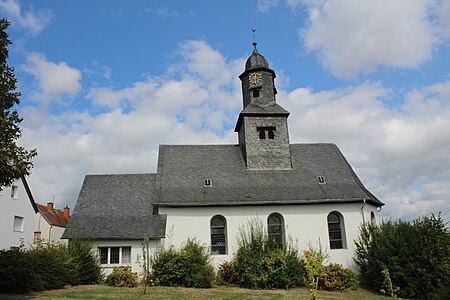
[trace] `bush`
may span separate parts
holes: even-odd
[[[385,222],[378,227],[370,224],[361,227],[360,234],[356,242],[356,255],[355,262],[359,265],[361,272],[368,284],[377,290],[382,290],[389,295],[410,298],[433,298],[441,288],[450,285],[450,236],[440,215],[432,217],[424,217],[411,222],[399,221],[395,223],[391,221]]]
[[[280,248],[273,244],[269,239],[261,220],[256,218],[249,221],[246,227],[240,229],[238,240],[238,249],[232,260],[232,268],[233,272],[237,278],[237,282],[240,286],[248,288],[289,288],[302,285],[303,263],[298,254],[297,250],[289,246]]]
[[[68,284],[75,285],[75,284],[96,283],[101,280],[100,269],[95,255],[92,251],[89,243],[82,241],[76,241],[69,243],[69,246],[63,245],[53,245],[41,244],[32,249],[26,250],[22,248],[15,248],[0,251],[0,293],[24,293],[32,291],[37,291],[61,288]]]
[[[99,264],[97,255],[92,248],[89,242],[85,240],[77,239],[73,239],[69,241],[67,248],[68,255],[70,259],[70,271],[72,275],[72,281],[69,283],[73,285],[84,284],[91,284],[100,283],[102,279],[101,269]]]
[[[228,285],[238,283],[238,279],[237,275],[234,270],[233,267],[232,263],[225,261],[220,265],[218,270],[217,275],[216,283],[220,285]]]
[[[119,287],[135,287],[137,286],[138,276],[136,272],[132,272],[130,267],[117,267],[113,269],[112,273],[108,275],[106,279],[106,283],[110,286]]]
[[[156,281],[157,284],[167,286],[178,286],[204,288],[208,288],[212,286],[214,278],[214,270],[210,262],[210,257],[208,249],[204,246],[199,244],[195,239],[189,239],[185,245],[179,250],[174,249],[173,247],[159,252],[154,256],[152,270],[152,276]]]
[[[324,271],[325,273],[322,280],[321,285],[324,289],[331,290],[335,290],[344,291],[348,289],[356,290],[358,286],[358,282],[355,273],[339,264],[330,264],[325,267]]]
[[[30,291],[31,287],[30,283],[32,280],[32,276],[30,272],[31,268],[30,260],[28,258],[27,253],[22,247],[20,248],[16,247],[9,250],[0,250],[0,293],[25,293]]]

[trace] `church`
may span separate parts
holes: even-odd
[[[232,259],[237,247],[236,243],[239,231],[251,219],[258,218],[262,221],[270,238],[281,244],[291,241],[300,252],[310,245],[318,246],[319,241],[329,254],[330,262],[338,263],[356,271],[356,266],[353,261],[355,247],[353,241],[357,238],[360,225],[366,222],[377,222],[377,213],[384,204],[366,189],[336,145],[323,143],[309,144],[290,144],[289,139],[288,122],[289,112],[276,102],[275,73],[253,43],[253,52],[246,62],[244,71],[239,77],[242,83],[243,108],[238,117],[235,128],[238,138],[238,144],[203,145],[160,145],[156,173],[134,174],[86,175],[73,214],[62,238],[67,239],[78,237],[89,239],[99,255],[101,265],[107,275],[115,266],[130,266],[134,272],[141,272],[142,244],[144,237],[148,237],[151,254],[161,247],[180,247],[190,238],[195,238],[210,249],[212,261],[215,266]]]

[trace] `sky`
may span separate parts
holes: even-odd
[[[17,109],[24,120],[21,124],[24,133],[18,144],[38,151],[29,181],[35,200],[41,204],[54,200],[57,207],[74,207],[85,174],[147,173],[156,171],[159,144],[237,144],[234,128],[242,103],[239,75],[244,71],[245,60],[251,55],[253,38],[257,40],[259,52],[265,56],[276,73],[277,102],[291,113],[288,121],[291,143],[336,143],[366,187],[385,204],[380,214],[385,219],[412,219],[441,212],[445,222],[450,220],[450,0],[379,0],[367,1],[353,0],[157,1],[119,1],[111,0],[49,1],[0,0],[0,15],[12,22],[8,32],[12,42],[8,64],[15,69],[21,101]]]

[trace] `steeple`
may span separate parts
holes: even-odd
[[[253,41],[253,51],[250,57],[247,59],[244,72],[239,77],[242,83],[243,107],[238,119],[235,130],[239,136],[239,144],[248,169],[291,169],[291,160],[287,122],[287,118],[290,113],[276,103],[275,97],[277,93],[274,82],[276,76],[274,71],[270,67],[265,57],[260,54],[256,48],[257,44]]]

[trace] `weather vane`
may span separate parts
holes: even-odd
[[[256,42],[256,39],[255,34],[256,30],[254,27],[252,30],[251,28],[253,35],[253,44],[257,43]]]

